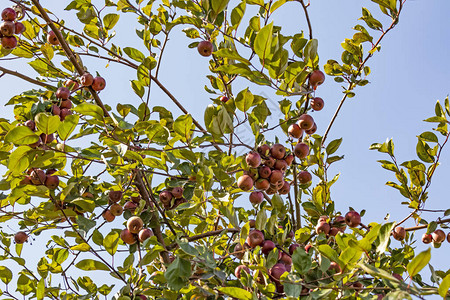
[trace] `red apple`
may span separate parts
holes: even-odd
[[[252,151],[248,153],[246,157],[246,161],[249,167],[257,168],[261,163],[261,156],[256,152]]]
[[[270,151],[270,155],[271,154],[273,158],[278,159],[283,159],[285,155],[286,151],[285,147],[283,145],[279,144],[275,144],[271,147]]]
[[[199,54],[205,57],[207,57],[211,55],[213,51],[213,44],[209,41],[202,41],[198,44],[197,49],[199,53]]]
[[[80,81],[81,85],[87,87],[87,86],[91,86],[94,80],[94,78],[91,74],[86,72],[80,77]]]
[[[238,187],[244,191],[249,191],[253,186],[254,182],[252,178],[248,175],[243,175],[238,178],[237,183]]]
[[[319,70],[315,70],[309,74],[309,84],[314,90],[325,81],[325,77],[324,73]]]
[[[309,130],[313,127],[314,123],[314,120],[310,115],[306,114],[302,114],[299,118],[297,123],[300,128],[304,130]]]
[[[345,220],[346,224],[350,227],[357,227],[361,222],[361,218],[359,213],[355,211],[349,211],[345,216]]]
[[[432,238],[435,243],[441,243],[446,240],[445,239],[446,236],[443,230],[439,229],[436,229],[432,234]]]
[[[131,245],[135,243],[136,243],[136,239],[135,235],[128,230],[129,229],[125,229],[121,231],[120,238],[126,243]]]
[[[4,36],[5,36],[9,37],[14,35],[15,31],[15,26],[14,22],[10,21],[5,21],[0,24],[0,33]]]
[[[106,85],[106,83],[105,79],[99,76],[98,76],[96,77],[95,77],[92,84],[92,88],[96,91],[100,91],[104,89]]]
[[[59,41],[56,36],[56,35],[53,31],[49,31],[51,32],[48,32],[47,37],[47,42],[52,45],[59,45]]]
[[[300,139],[303,134],[303,129],[301,129],[299,125],[295,123],[289,126],[288,131],[289,136],[294,137],[292,138]]]
[[[137,216],[132,216],[134,217],[129,218],[127,222],[127,229],[132,233],[137,234],[143,227],[143,222],[141,218]]]
[[[324,102],[322,98],[318,97],[316,97],[311,99],[311,108],[316,111],[318,111],[322,110],[324,106]]]
[[[312,181],[312,175],[307,171],[300,171],[297,176],[297,180],[298,179],[300,184],[306,184]]]
[[[22,244],[27,241],[28,237],[28,236],[25,232],[21,231],[17,232],[14,236],[14,239],[15,243],[20,244]]]
[[[1,44],[3,48],[7,50],[11,50],[17,47],[17,41],[16,37],[12,36],[9,37],[5,36],[1,38]]]
[[[48,175],[46,176],[45,185],[46,187],[52,190],[56,189],[59,185],[59,180],[58,176],[54,175]]]
[[[64,87],[60,87],[56,92],[56,96],[58,99],[62,99],[65,100],[69,98],[70,94],[70,90],[68,88]],[[69,106],[68,108],[70,108]]]
[[[302,142],[297,144],[296,145],[294,148],[294,152],[295,156],[301,159],[303,159],[307,157],[309,153],[309,148],[308,144]]]
[[[264,241],[264,235],[261,231],[257,230],[252,230],[248,235],[247,240],[246,240],[248,244],[251,248],[255,248],[257,246],[261,246]]]
[[[314,123],[312,128],[308,130],[305,130],[305,133],[309,135],[310,135],[314,134],[317,130],[317,126],[316,123]]]
[[[253,205],[257,205],[261,203],[264,200],[264,196],[262,192],[256,191],[252,191],[254,192],[250,193],[249,199],[250,201]]]
[[[138,238],[141,243],[143,242],[154,235],[152,230],[147,228],[146,228],[139,231]]]
[[[406,232],[404,227],[398,226],[394,228],[393,232],[393,236],[396,240],[400,241],[404,240],[406,236]]]

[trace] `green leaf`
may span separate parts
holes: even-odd
[[[252,294],[248,291],[241,288],[235,287],[222,287],[217,289],[219,290],[219,291],[227,295],[237,299],[244,300],[251,300],[253,299]]]
[[[231,15],[231,22],[232,26],[236,27],[236,29],[239,25],[245,13],[246,7],[246,3],[247,2],[243,1],[240,3],[232,10]]]
[[[57,130],[58,136],[64,141],[68,139],[70,135],[75,129],[78,124],[79,120],[79,116],[77,115],[68,115],[63,122],[60,123]]]
[[[190,114],[185,114],[187,115],[182,115],[180,116],[174,121],[173,128],[175,132],[186,140],[189,140],[192,134],[193,121],[192,118]]]
[[[86,252],[90,250],[90,246],[86,243],[82,243],[71,247],[70,249],[72,250]]]
[[[427,142],[433,142],[438,143],[438,139],[436,135],[432,132],[424,132],[419,136],[419,140],[420,139]]]
[[[120,15],[111,13],[112,14],[108,14],[103,17],[103,23],[106,30],[110,30],[111,29],[115,26],[118,21],[120,17]]]
[[[385,252],[390,239],[391,234],[392,230],[394,227],[395,223],[388,223],[382,225],[378,233],[377,242],[376,241],[377,247],[377,252],[379,255]]]
[[[140,51],[134,48],[130,47],[126,47],[122,49],[130,58],[139,62],[141,62],[145,59],[145,55]]]
[[[254,99],[254,96],[247,88],[238,93],[235,100],[236,107],[243,112],[244,112],[248,111],[251,107],[253,103]]]
[[[224,58],[226,58],[239,61],[248,65],[251,63],[246,59],[239,55],[237,51],[230,49],[223,48],[213,53],[217,56]]]
[[[110,271],[109,267],[105,264],[102,262],[90,259],[85,259],[80,261],[74,266],[82,270],[87,271],[93,271],[97,270]]]
[[[257,214],[256,218],[255,227],[258,230],[264,230],[267,222],[267,217],[265,209],[261,209]]]
[[[191,275],[191,264],[188,260],[178,257],[169,265],[169,266],[163,276],[167,279],[168,286],[173,290],[178,291],[182,288],[187,284],[189,280],[189,276]]]
[[[7,283],[11,282],[13,275],[10,269],[4,266],[0,266],[0,278],[5,284],[9,284]]]
[[[298,247],[294,252],[292,256],[292,260],[295,270],[301,274],[302,275],[306,274],[311,268],[312,264],[312,260],[310,255],[302,248]]]
[[[330,155],[337,151],[342,142],[342,138],[331,141],[327,146],[326,148],[326,152],[329,156]]]
[[[211,2],[212,8],[216,15],[217,15],[223,11],[228,4],[228,2],[231,0],[211,0]]]
[[[254,43],[254,50],[255,52],[263,62],[269,56],[271,48],[273,32],[273,22],[271,22],[271,23],[265,26],[260,30],[256,36]]]
[[[61,122],[59,116],[50,115],[46,113],[40,113],[36,115],[35,120],[37,128],[41,131],[47,135],[51,134],[57,131],[58,128]]]
[[[8,143],[12,143],[18,145],[27,145],[35,143],[39,140],[39,136],[32,131],[29,127],[25,126],[18,126],[9,131],[7,135],[5,137],[5,142]]]
[[[38,300],[40,300],[44,299],[45,293],[45,282],[44,278],[41,278],[38,283],[37,285],[36,292],[36,296]]]
[[[443,280],[439,286],[438,291],[440,296],[444,298],[445,299],[448,292],[450,288],[450,274],[448,274]]]
[[[103,241],[103,245],[105,248],[105,249],[110,255],[114,255],[116,252],[118,247],[119,237],[119,233],[115,231],[111,231],[113,232],[108,233],[104,239]]]
[[[33,149],[27,146],[19,146],[15,151],[10,154],[8,164],[8,169],[14,174],[19,174],[26,170],[30,164],[30,158],[27,156],[28,152],[32,150]]]
[[[419,139],[416,147],[416,151],[419,158],[423,161],[428,163],[432,163],[434,162],[434,158],[427,150],[431,148],[423,141]]]
[[[87,103],[82,103],[78,105],[73,109],[73,110],[78,113],[83,114],[81,115],[91,116],[100,121],[104,120],[103,119],[103,111],[101,107],[95,104]]]
[[[337,262],[339,262],[339,258],[337,252],[327,244],[317,246],[320,253],[332,261]]]
[[[407,266],[407,270],[410,276],[411,277],[412,277],[418,274],[429,262],[431,258],[431,248],[428,248],[428,250],[421,252],[410,261]]]

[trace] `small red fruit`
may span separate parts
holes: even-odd
[[[139,204],[135,204],[137,203],[131,201],[127,201],[124,205],[123,208],[124,210],[128,210],[132,213],[134,213],[138,205]]]
[[[309,130],[313,127],[314,123],[314,119],[309,115],[308,114],[304,114],[300,116],[297,123],[300,128],[304,130]]]
[[[311,103],[310,103],[313,110],[318,111],[322,110],[324,106],[324,102],[322,98],[318,97],[316,97],[311,99]]]
[[[250,201],[253,205],[257,205],[261,203],[264,200],[264,196],[262,192],[256,191],[252,191],[254,192],[250,193],[249,199]]]
[[[70,109],[72,108],[72,104],[71,100],[67,99],[62,101],[61,100],[60,108],[63,109]]]
[[[183,188],[181,187],[175,187],[171,190],[171,194],[174,195],[172,196],[178,199],[183,197]]]
[[[331,262],[328,270],[330,271],[334,271],[336,273],[341,273],[342,269],[341,271],[341,268],[338,263],[334,262]]]
[[[221,96],[220,99],[220,101],[224,103],[228,102],[228,100],[229,100],[227,96]]]
[[[288,166],[288,165],[285,160],[281,159],[280,159],[275,162],[274,168],[281,171],[281,172],[285,172]]]
[[[59,87],[56,93],[56,97],[59,99],[61,99],[65,100],[69,98],[70,94],[70,90],[68,88],[64,87]],[[65,107],[60,107],[63,108]],[[66,107],[69,108],[71,107]]]
[[[111,203],[115,203],[119,202],[122,198],[122,191],[115,191],[111,190],[108,195],[109,198]]]
[[[123,211],[123,207],[119,204],[118,203],[114,203],[114,205],[113,203],[109,209],[112,215],[113,214],[114,216],[118,216],[122,215]]]
[[[264,144],[260,146],[257,149],[257,150],[260,155],[265,157],[269,155],[270,149],[270,147],[266,144]]]
[[[271,156],[267,157],[263,162],[263,165],[269,167],[269,168],[273,168],[276,162],[276,160],[272,157]]]
[[[104,219],[108,222],[112,222],[115,218],[115,217],[111,212],[110,210],[106,210],[102,215]]]
[[[243,175],[238,178],[237,183],[238,187],[244,191],[249,191],[253,186],[254,182],[252,178],[248,175]]]
[[[95,77],[92,84],[92,88],[96,91],[100,91],[104,89],[106,85],[106,83],[105,79],[99,76],[98,76],[96,77]]]
[[[290,184],[288,182],[284,181],[283,185],[278,191],[279,194],[284,195],[289,194],[290,190]]]
[[[48,175],[46,176],[45,185],[46,187],[52,190],[56,189],[59,185],[59,180],[58,176],[54,175]]]
[[[439,229],[436,229],[432,234],[432,238],[435,243],[443,243],[441,242],[445,241],[445,234],[443,230]]]
[[[361,218],[359,213],[355,211],[349,211],[345,216],[345,221],[348,226],[352,228],[353,227],[357,227],[361,222]]]
[[[48,135],[47,135],[44,133],[43,132],[40,136],[41,139],[44,144],[48,144],[55,140],[54,135],[53,133]]]
[[[9,37],[14,35],[15,31],[15,24],[11,21],[5,21],[0,24],[0,33],[4,36],[5,36]]]
[[[91,74],[86,72],[80,77],[80,81],[81,85],[87,87],[87,86],[91,86],[94,80],[94,78]]]
[[[11,50],[17,47],[17,41],[16,37],[12,36],[9,37],[5,36],[1,38],[1,44],[3,48],[7,50]]]
[[[286,268],[285,264],[281,263],[276,263],[269,271],[269,273],[272,280],[276,282],[279,282],[280,277],[287,271]]]
[[[25,232],[21,231],[17,232],[14,236],[14,239],[15,243],[20,244],[22,244],[27,241],[28,237],[28,236]]]
[[[279,170],[273,170],[269,178],[269,180],[271,184],[276,185],[281,184],[283,181],[283,172],[282,172]]]
[[[28,127],[33,131],[37,130],[36,129],[36,125],[34,121],[32,120],[28,120],[23,124]]]
[[[47,175],[40,169],[34,169],[31,173],[30,175],[32,183],[35,185],[42,185],[45,183]]]
[[[270,240],[265,240],[262,245],[261,247],[261,251],[264,255],[268,255],[276,246],[274,242]]]
[[[257,230],[252,230],[248,235],[246,242],[251,248],[255,248],[257,246],[261,246],[264,241],[264,235],[261,231]]]
[[[325,77],[324,73],[319,70],[315,70],[309,74],[309,84],[314,90],[325,81]]]
[[[289,136],[294,137],[292,138],[300,139],[303,134],[303,129],[301,129],[299,125],[295,123],[289,126],[288,131]]]
[[[53,115],[55,115],[60,116],[61,110],[59,106],[55,104],[53,104],[51,108],[51,111]]]
[[[426,244],[427,244],[431,243],[433,239],[431,234],[424,233],[422,236],[422,242]]]
[[[72,91],[73,91],[79,88],[79,86],[78,82],[72,79],[69,79],[63,84]]]
[[[305,133],[309,135],[310,135],[314,134],[317,130],[317,126],[316,123],[314,123],[311,129],[307,130],[305,130]]]
[[[309,149],[310,151],[308,144],[302,142],[297,144],[296,145],[294,148],[294,153],[297,158],[303,159],[307,157],[309,153]]]
[[[136,243],[136,238],[133,233],[131,233],[128,229],[123,229],[120,235],[120,238],[126,243],[130,245]]]
[[[252,151],[248,153],[246,157],[246,161],[249,167],[257,168],[261,163],[261,156],[256,152]]]
[[[330,226],[329,224],[325,222],[320,222],[322,223],[318,223],[316,227],[316,233],[318,234],[323,233],[328,234],[330,230]]]
[[[281,255],[281,257],[279,261],[285,264],[286,265],[292,265],[292,259],[289,255],[284,252],[282,252]]]
[[[147,228],[140,230],[138,236],[139,240],[141,243],[148,239],[149,238],[153,236],[153,231],[150,229]]]
[[[207,57],[211,55],[213,51],[213,44],[209,41],[202,41],[198,44],[197,49],[199,53],[199,54],[205,57]]]
[[[300,184],[306,184],[312,181],[312,175],[307,171],[300,171],[297,176],[298,181],[299,179]]]
[[[289,254],[292,255],[293,255],[294,251],[299,247],[300,247],[300,245],[296,243],[295,244],[291,244],[289,247]]]
[[[65,119],[68,115],[72,115],[72,111],[70,109],[64,108],[62,110],[61,108],[60,115],[60,120],[62,121],[66,120]]]
[[[271,147],[270,151],[270,155],[271,154],[273,158],[278,159],[283,159],[285,155],[286,151],[284,146],[281,144],[275,144]]]
[[[398,226],[393,230],[393,236],[396,240],[400,241],[404,240],[406,236],[406,232],[404,227]]]
[[[134,217],[129,218],[127,222],[127,229],[132,233],[133,233],[137,234],[143,227],[143,222],[141,218],[136,216],[132,216]]]
[[[172,192],[171,194],[168,190],[160,192],[159,197],[160,201],[164,204],[170,204],[171,201],[173,196],[172,197]]]
[[[270,187],[270,183],[267,179],[263,178],[259,178],[255,183],[255,188],[261,190],[266,190]]]
[[[56,35],[53,31],[49,31],[51,32],[48,32],[47,37],[47,42],[52,45],[59,45],[59,41],[56,36]]]
[[[7,21],[13,21],[15,20],[17,15],[14,9],[12,8],[6,8],[2,11],[1,16],[2,20]]]

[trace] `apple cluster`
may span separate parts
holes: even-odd
[[[17,38],[13,35],[20,35],[25,31],[25,27],[22,23],[17,20],[23,17],[23,13],[18,14],[15,9],[11,8],[6,8],[1,12],[1,17],[3,21],[0,25],[0,32],[1,44],[3,48],[9,50],[13,50],[17,45]]]
[[[294,157],[291,153],[288,153],[283,145],[279,144],[275,144],[271,146],[264,144],[257,148],[257,152],[253,150],[246,155],[246,162],[249,167],[249,169],[245,171],[243,175],[238,178],[237,183],[238,187],[244,191],[249,191],[254,187],[259,191],[255,191],[250,194],[250,201],[254,204],[258,204],[262,202],[263,198],[263,191],[270,195],[278,192],[280,194],[288,194],[290,190],[290,183],[285,180],[285,173],[288,167],[292,164]]]
[[[137,216],[132,216],[127,220],[126,228],[121,231],[120,237],[125,243],[130,245],[134,244],[138,241],[142,243],[153,235],[153,231],[148,228],[144,228],[144,224],[141,218]]]
[[[52,190],[55,190],[59,185],[59,178],[57,175],[53,175],[57,170],[53,169],[49,169],[45,172],[42,170],[37,168],[33,168],[28,170],[27,174],[28,174],[20,183],[20,184],[25,185],[44,185],[48,188]]]
[[[98,92],[104,89],[106,85],[106,82],[104,78],[100,76],[95,77],[91,74],[87,72],[86,72],[81,76],[80,77],[80,82],[83,87],[92,87],[92,89]]]
[[[104,219],[108,222],[114,221],[115,217],[122,215],[123,212],[128,210],[132,213],[134,213],[138,206],[141,200],[140,196],[131,196],[129,201],[126,201],[123,206],[118,203],[122,199],[123,195],[122,191],[117,191],[111,190],[108,195],[110,206],[104,211],[102,215]]]
[[[291,243],[286,250],[281,246],[269,239],[266,239],[263,232],[259,230],[252,229],[248,235],[244,245],[238,243],[234,246],[233,253],[238,259],[243,259],[245,251],[254,249],[259,246],[261,254],[267,257],[274,249],[278,248],[278,260],[276,264],[268,270],[269,279],[275,284],[279,293],[283,293],[283,286],[280,281],[281,276],[286,272],[290,272],[292,268],[292,256],[297,248],[302,247],[296,243]],[[317,234],[323,233],[328,236],[334,236],[340,232],[344,232],[347,226],[353,228],[361,225],[361,217],[359,213],[355,211],[350,211],[344,216],[337,216],[330,222],[328,216],[321,216],[318,221],[317,225],[315,229]],[[240,264],[235,270],[235,277],[240,278],[243,272],[250,274],[250,270],[246,265]],[[338,273],[342,272],[340,266],[335,262],[331,262],[329,269],[330,272]],[[303,247],[308,254],[312,246],[309,244]],[[259,273],[258,279],[262,284],[264,281],[262,273]],[[288,238],[292,239],[294,236],[293,232],[289,232]],[[308,295],[309,291],[306,289],[301,292]],[[254,222],[250,222],[250,227],[254,228]]]
[[[61,121],[65,120],[66,116],[71,115],[72,113],[71,109],[72,107],[72,103],[70,99],[69,99],[71,92],[70,88],[64,87],[59,87],[56,93],[57,103],[53,104],[51,107],[51,111],[53,115],[55,115],[59,116]]]
[[[163,205],[163,206],[166,210],[170,210],[175,208],[179,205],[188,201],[183,197],[183,193],[184,191],[182,187],[175,187],[170,190],[165,190],[160,192],[159,195],[159,199]]]
[[[422,242],[426,244],[428,244],[432,242],[439,245],[446,240],[446,235],[444,231],[440,229],[438,229],[433,232],[434,233],[429,234],[425,233],[422,235]],[[447,235],[447,240],[450,244],[450,231]]]

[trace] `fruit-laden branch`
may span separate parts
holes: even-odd
[[[33,84],[38,85],[45,88],[50,89],[56,89],[56,87],[34,79],[24,75],[18,72],[10,70],[0,66],[0,71],[2,71],[4,73],[12,75],[20,78]]]
[[[401,0],[400,3],[399,9],[389,28],[385,31],[382,34],[373,46],[368,55],[360,65],[357,71],[358,76],[360,75],[364,67],[367,62],[373,55],[374,51],[378,46],[387,33],[393,29],[397,23],[404,4],[407,0]],[[324,144],[328,134],[344,103],[347,98],[348,94],[347,92],[343,97],[329,124],[323,136],[322,143],[322,147]],[[356,83],[350,83],[346,91],[351,91],[356,87]]]
[[[130,61],[114,52],[93,40],[87,37],[83,34],[81,34],[73,30],[62,25],[59,25],[63,28],[88,40],[96,45],[106,51],[114,57],[117,57],[124,61],[128,63],[128,66],[133,68],[137,70],[138,66]],[[151,74],[149,74],[150,79],[165,93],[184,114],[188,114],[188,111],[184,107],[156,77]],[[194,124],[203,134],[208,134],[206,130],[201,125],[193,116],[191,116]],[[52,30],[56,31],[53,29],[54,26],[57,29],[52,20],[51,19],[45,20],[53,25]],[[214,147],[218,150],[222,152],[222,149],[215,143],[213,143]],[[59,32],[60,37],[63,38],[58,29],[57,37]],[[73,52],[72,55],[73,57]]]
[[[136,171],[135,174],[135,178],[134,183],[137,188],[138,188],[139,192],[142,197],[146,202],[148,206],[152,206],[151,202],[150,197],[147,191],[142,177],[143,177],[142,173],[140,171]],[[158,216],[154,213],[153,214],[153,218],[156,222],[156,227],[155,225],[152,229],[158,241],[163,247],[163,248],[167,249],[165,245],[164,239],[161,232],[159,220]],[[160,255],[162,259],[165,264],[170,264],[170,260],[168,252],[166,250],[162,251]]]
[[[77,71],[80,76],[86,72],[83,68],[78,62],[72,51],[66,42],[60,31],[49,17],[45,10],[40,4],[38,0],[31,0],[36,7],[40,13],[42,18],[46,21],[55,34],[58,40],[66,55]],[[105,116],[110,117],[109,113],[99,97],[96,91],[90,86],[88,88],[95,101],[97,105],[101,107]]]
[[[205,238],[206,237],[215,236],[220,234],[224,232],[225,231],[233,233],[237,233],[240,232],[240,229],[236,228],[227,228],[223,229],[207,232],[201,234],[188,237],[184,237],[186,238],[188,242],[190,242]],[[178,244],[177,243],[173,243],[167,246],[168,251],[169,250],[171,250],[177,247]]]
[[[405,231],[413,231],[427,228],[429,226],[427,225],[420,225],[418,226],[411,227],[409,228],[405,228]],[[450,218],[446,218],[448,219],[444,219],[436,221],[434,222],[437,224],[448,223],[450,222]]]

